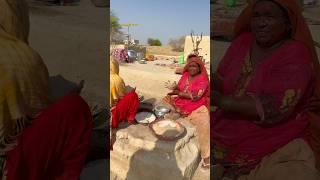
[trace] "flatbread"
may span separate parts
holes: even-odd
[[[156,117],[153,113],[149,112],[143,112],[145,111],[141,112],[140,112],[136,114],[135,118],[138,123],[149,123],[153,122],[156,118]]]
[[[181,127],[176,123],[172,121],[166,120],[162,121],[160,121],[154,124],[153,127],[154,132],[158,135],[166,137],[175,137],[179,135],[181,131]]]

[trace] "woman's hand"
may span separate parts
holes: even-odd
[[[174,90],[171,92],[167,94],[170,96],[175,95],[180,97],[183,98],[188,99],[192,99],[191,95],[189,93],[180,91],[178,90]]]
[[[238,115],[252,118],[255,120],[259,119],[260,117],[256,109],[256,105],[255,101],[252,97],[248,96],[244,96],[236,98],[235,98],[231,96],[225,96],[219,92],[214,90],[212,93],[213,102],[213,106],[217,107],[222,110],[226,112],[231,113],[238,114]]]
[[[167,94],[168,95],[172,96],[173,95],[179,95],[180,91],[178,90],[173,90],[173,91]]]
[[[310,99],[305,107],[305,109],[309,110],[307,111],[315,112],[319,112],[320,103],[320,99],[316,97],[314,97],[310,98]]]
[[[173,90],[177,89],[177,85],[175,80],[172,84],[171,81],[167,80],[169,81],[165,82],[165,88],[170,89],[168,90]]]

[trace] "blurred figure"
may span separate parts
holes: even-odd
[[[75,89],[71,92],[57,100],[53,99],[50,93],[49,84],[49,76],[47,68],[38,53],[33,50],[28,44],[29,26],[29,17],[27,3],[23,0],[0,0],[0,85],[0,171],[2,179],[13,180],[49,180],[53,179],[78,180],[86,159],[89,148],[89,140],[91,135],[92,125],[92,119],[90,110],[87,104],[79,95],[81,87]]]
[[[316,168],[320,161],[320,98],[319,63],[313,43],[312,36],[296,2],[291,0],[254,0],[242,12],[235,25],[235,38],[220,63],[214,79],[212,96],[214,105],[218,109],[210,115],[212,119],[211,140],[214,145],[215,163],[224,167],[224,176],[231,179],[246,180],[276,180],[280,179],[301,180],[320,180],[320,173]]]

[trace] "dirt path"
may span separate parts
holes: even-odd
[[[83,96],[89,104],[95,104],[106,105],[106,90],[107,86],[106,81],[107,66],[105,52],[107,45],[106,39],[107,35],[106,31],[107,21],[107,9],[103,8],[97,8],[92,5],[90,0],[82,0],[79,6],[44,6],[37,3],[30,3],[30,19],[31,23],[30,36],[30,44],[43,58],[48,68],[51,75],[55,75],[60,74],[67,79],[78,83],[81,79],[85,79],[85,87],[83,91]]]

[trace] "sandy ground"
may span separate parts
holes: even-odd
[[[60,74],[69,80],[76,82],[81,80],[85,80],[85,86],[82,94],[86,101],[91,105],[93,104],[106,105],[107,71],[106,51],[107,43],[106,39],[107,35],[106,29],[107,21],[107,9],[103,8],[97,8],[93,6],[90,0],[82,0],[79,6],[41,6],[30,2],[30,19],[31,23],[30,36],[30,44],[42,57],[48,68],[51,75],[55,75]]]
[[[147,53],[152,54],[159,55],[157,54],[161,55],[176,56],[180,56],[182,52],[179,52],[173,51],[171,47],[169,46],[147,46]]]
[[[159,102],[163,97],[165,97],[169,90],[165,88],[165,82],[169,81],[174,83],[174,81],[178,82],[181,76],[174,73],[176,68],[173,64],[173,60],[157,60],[153,61],[148,61],[147,64],[141,64],[137,62],[129,64],[121,64],[120,69],[120,76],[122,77],[126,84],[136,88],[138,92],[144,96],[146,100],[150,102],[155,103]],[[209,72],[209,69],[206,70]]]

